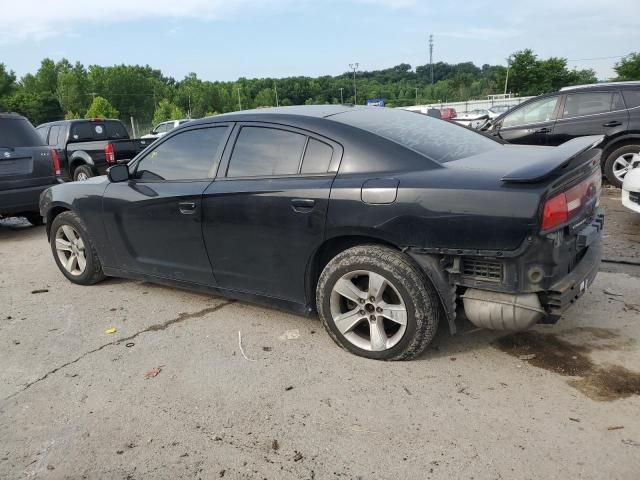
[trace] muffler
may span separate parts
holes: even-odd
[[[468,288],[462,296],[465,313],[471,322],[477,327],[495,330],[509,330],[513,331],[526,330],[535,324],[547,314],[542,307],[537,294],[520,294],[516,295]]]

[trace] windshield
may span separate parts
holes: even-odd
[[[428,116],[402,110],[374,107],[357,109],[329,117],[330,119],[356,127],[386,138],[412,149],[437,162],[442,163],[456,160],[481,153],[500,146],[498,142],[466,128]]]
[[[0,118],[0,148],[5,147],[7,148],[45,146],[44,142],[33,126],[25,118]]]

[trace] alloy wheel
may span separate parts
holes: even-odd
[[[82,172],[78,173],[78,174],[76,178],[76,181],[85,181],[89,178],[86,173]]]
[[[340,333],[351,343],[357,347],[369,351],[382,351],[390,349],[400,342],[406,330],[407,322],[407,309],[404,301],[398,290],[393,283],[382,275],[371,271],[359,270],[344,274],[334,285],[331,293],[330,306],[333,322]]]
[[[624,178],[628,172],[635,168],[640,167],[640,153],[629,152],[621,155],[614,161],[612,170],[616,178],[622,182]]]
[[[61,264],[69,274],[79,276],[83,274],[86,268],[87,263],[84,243],[78,232],[71,226],[66,224],[60,226],[56,232],[55,237],[55,246],[57,254]]]

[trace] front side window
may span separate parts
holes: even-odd
[[[568,118],[603,113],[611,111],[613,96],[612,92],[592,92],[588,93],[583,93],[567,94],[563,114],[563,118]]]
[[[503,121],[502,127],[508,127],[546,122],[553,120],[553,114],[557,105],[559,97],[555,96],[538,100],[519,108],[506,116]]]
[[[279,129],[260,127],[243,127],[239,134],[234,147],[226,177],[264,176],[288,175],[298,173],[299,166],[306,140],[305,135]]]
[[[219,126],[186,131],[175,135],[159,145],[146,155],[138,164],[136,171],[136,178],[149,181],[174,180],[187,180],[206,179],[212,177],[214,172],[215,162],[219,157],[220,150],[226,137],[227,126]]]

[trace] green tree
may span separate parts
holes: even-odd
[[[89,106],[90,102],[88,74],[86,70],[82,64],[77,61],[75,65],[71,65],[65,58],[57,64],[58,73],[57,88],[56,94],[64,112],[85,112]]]
[[[8,96],[15,90],[17,86],[16,81],[16,77],[14,72],[7,69],[4,63],[0,63],[0,98]]]
[[[7,105],[9,110],[17,112],[26,117],[35,125],[61,119],[63,115],[60,105],[55,96],[50,93],[37,93],[25,91],[18,91],[7,99]]]
[[[85,118],[118,118],[119,114],[118,110],[107,100],[100,96],[96,96],[93,100],[90,106],[85,115]]]
[[[179,107],[173,103],[166,99],[162,99],[159,103],[155,110],[152,122],[155,125],[162,122],[169,120],[174,120],[184,118],[185,114],[183,110]]]
[[[614,68],[617,74],[616,81],[627,81],[640,80],[640,52],[634,52],[623,58],[618,62],[616,64]]]

